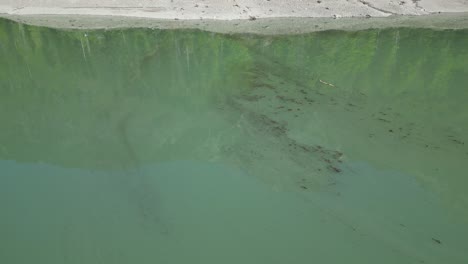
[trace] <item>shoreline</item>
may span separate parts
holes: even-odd
[[[273,0],[252,1],[248,0],[215,0],[183,1],[159,0],[156,5],[153,0],[102,0],[98,2],[94,0],[51,0],[45,1],[13,0],[0,0],[0,17],[31,25],[65,29],[105,29],[126,28],[195,29],[223,33],[246,33],[270,35],[299,34],[327,30],[362,30],[376,28],[401,27],[411,27],[441,29],[468,29],[468,1],[464,0],[323,0],[314,1],[290,0],[285,1]]]
[[[193,29],[228,34],[240,34],[281,35],[302,34],[320,31],[333,30],[355,31],[360,30],[390,28],[394,27],[409,28],[424,28],[438,30],[455,29],[468,29],[468,13],[443,13],[419,16],[394,16],[371,18],[364,18],[360,17],[335,19],[331,18],[282,17],[274,18],[263,18],[252,20],[239,19],[235,20],[215,20],[211,19],[195,20],[156,19],[135,17],[113,16],[74,15],[70,16],[58,15],[10,15],[0,14],[0,17],[24,24],[69,30],[95,30],[102,29],[106,30],[132,28],[171,29]]]

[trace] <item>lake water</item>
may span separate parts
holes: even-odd
[[[0,263],[16,264],[119,263],[324,263],[468,263],[468,30],[390,29],[352,32],[330,31],[288,36],[226,35],[194,30],[127,29],[106,31],[60,30],[35,27],[0,19]]]

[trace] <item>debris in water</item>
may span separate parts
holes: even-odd
[[[334,87],[336,86],[332,84],[324,81],[323,80],[319,80],[320,82],[326,85],[328,85],[332,87]]]

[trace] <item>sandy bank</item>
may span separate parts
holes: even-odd
[[[361,19],[363,18],[344,18],[340,19],[324,18],[270,18],[258,19],[254,21],[246,20],[170,20],[108,16],[73,16],[53,15],[13,16],[9,15],[4,17],[20,22],[28,24],[55,28],[76,29],[104,29],[127,28],[148,28],[171,29],[185,28],[186,29],[198,29],[215,32],[224,33],[246,33],[270,35],[298,34],[326,30],[361,30],[374,28],[405,27],[440,29],[464,29],[468,28],[468,16],[465,14],[451,14],[442,14],[422,16],[394,16],[379,18]]]
[[[288,17],[363,17],[367,16],[378,17],[388,16],[393,14],[404,15],[420,15],[438,12],[468,12],[468,0],[462,0],[200,0],[196,1],[192,0],[142,0],[138,1],[130,0],[13,0],[0,0],[0,12],[12,15],[49,15],[53,14],[66,15],[107,15],[167,19],[219,19],[223,20],[257,18]]]
[[[18,0],[0,0],[0,16],[30,24],[63,28],[116,28],[120,27],[195,28],[220,32],[244,32],[269,34],[300,33],[330,29],[359,29],[394,26],[409,26],[439,28],[468,28],[468,0],[308,0],[202,0],[196,1],[190,0],[142,0],[138,1],[124,0]]]

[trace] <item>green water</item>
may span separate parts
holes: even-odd
[[[144,29],[84,31],[64,31],[28,26],[0,19],[0,263],[113,263],[442,263],[468,263],[468,89],[468,30],[393,29],[352,32],[333,31],[291,36],[224,35],[198,31]]]

